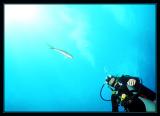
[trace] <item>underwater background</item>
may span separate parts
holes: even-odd
[[[43,112],[111,112],[111,102],[103,101],[100,97],[100,90],[107,74],[117,75],[120,76],[123,74],[140,77],[142,80],[144,85],[156,92],[156,33],[155,4],[113,4],[81,5],[76,4],[68,5],[56,5],[52,4],[40,5],[9,5],[5,5],[5,27],[4,50],[4,111],[9,112],[36,112],[34,111]],[[48,44],[56,48],[62,49],[72,55],[72,59],[66,57],[50,48]],[[105,86],[102,93],[104,98],[110,99],[111,95],[110,89]],[[123,112],[122,108],[119,109]]]

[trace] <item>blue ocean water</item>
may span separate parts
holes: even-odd
[[[111,112],[111,103],[103,101],[100,97],[100,90],[107,74],[119,75],[126,74],[139,77],[143,80],[143,84],[152,90],[156,92],[156,33],[155,4],[142,4],[144,5],[137,4],[133,5],[127,4],[126,5],[120,4],[110,4],[106,5],[99,4],[95,5],[5,5],[5,28],[4,49],[5,53],[4,72],[4,110],[8,112],[10,111],[15,112],[25,111],[26,112],[42,111],[55,112]],[[66,51],[74,57],[70,59],[50,48],[48,44],[59,49]],[[111,92],[109,88],[105,87],[103,91],[103,95],[106,99],[110,99],[111,95]]]

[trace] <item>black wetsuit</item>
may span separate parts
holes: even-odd
[[[122,76],[117,78],[118,80],[118,82],[122,83],[123,86],[122,87],[118,87],[116,88],[115,86],[115,91],[119,91],[118,92],[117,94],[112,94],[111,98],[112,104],[112,112],[118,112],[118,106],[120,102],[120,96],[124,93],[128,95],[129,96],[131,96],[128,98],[132,98],[131,100],[129,99],[124,100],[124,102],[121,102],[121,105],[124,106],[125,110],[129,112],[145,112],[146,110],[145,104],[143,103],[144,102],[137,97],[140,96],[145,97],[145,98],[150,100],[153,101],[156,99],[156,94],[154,92],[143,85],[141,84],[139,78],[130,76],[128,75],[122,75]],[[129,79],[134,79],[136,80],[136,84],[134,86],[134,90],[138,92],[138,94],[137,95],[133,95],[132,92],[129,91],[127,87],[127,83]]]

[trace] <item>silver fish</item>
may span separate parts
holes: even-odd
[[[69,53],[63,50],[53,47],[52,46],[48,44],[48,45],[50,48],[51,49],[52,49],[63,55],[68,58],[73,59],[73,56]]]

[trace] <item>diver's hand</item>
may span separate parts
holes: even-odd
[[[134,86],[136,84],[136,80],[134,79],[129,79],[127,83],[129,86]]]

